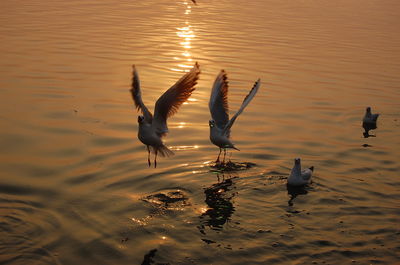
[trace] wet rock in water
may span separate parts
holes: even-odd
[[[216,164],[211,166],[215,171],[220,172],[225,172],[234,171],[245,170],[253,167],[257,164],[249,162],[235,162],[229,161],[225,163],[216,163]]]
[[[175,190],[177,191],[167,191],[161,192],[154,194],[149,195],[141,199],[153,205],[154,206],[159,208],[159,207],[167,209],[180,209],[191,204],[188,201],[188,197],[184,192],[180,190]]]

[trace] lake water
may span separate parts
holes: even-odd
[[[38,1],[4,0],[0,5],[0,96],[0,264],[309,264],[398,264],[400,249],[400,88],[400,2],[396,0],[303,0],[299,1],[277,0],[197,0],[197,6],[188,0],[110,1]],[[197,61],[202,71],[197,87],[190,100],[169,120],[170,134],[164,139],[176,156],[158,159],[158,168],[148,168],[146,147],[137,139],[137,114],[130,95],[131,65],[136,64],[141,81],[144,101],[152,111],[156,99]],[[258,94],[232,127],[232,140],[240,150],[227,153],[233,162],[244,167],[234,171],[217,171],[212,166],[220,150],[209,142],[208,101],[213,81],[222,68],[228,73],[230,111],[233,116],[256,79],[261,78],[262,84]],[[301,157],[303,166],[315,166],[313,183],[300,194],[289,194],[285,184],[295,157]],[[373,137],[364,138],[361,122],[366,106],[381,114]]]

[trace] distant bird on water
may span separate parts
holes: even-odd
[[[222,69],[216,79],[213,85],[209,102],[209,108],[212,118],[209,122],[210,132],[210,141],[221,149],[217,158],[216,163],[220,162],[220,157],[222,149],[224,150],[224,157],[223,162],[225,161],[226,149],[230,148],[238,150],[230,140],[230,134],[231,128],[238,116],[242,113],[245,108],[255,96],[260,86],[260,78],[256,81],[248,94],[243,101],[241,106],[235,115],[229,120],[228,95],[228,84],[226,72]]]
[[[377,124],[376,126],[377,120],[380,114],[372,114],[371,111],[371,107],[367,107],[366,110],[366,112],[363,118],[363,122],[362,127],[364,128],[365,132],[363,133],[364,135],[364,137],[368,137],[372,135],[369,135],[369,131],[377,128]]]
[[[148,165],[151,166],[150,157],[150,152],[155,153],[154,164],[155,168],[157,165],[157,155],[168,156],[175,154],[165,146],[161,138],[168,133],[167,118],[171,116],[177,112],[179,107],[190,97],[195,88],[200,72],[200,70],[197,61],[192,69],[182,77],[157,100],[154,111],[154,117],[144,104],[142,100],[139,77],[138,76],[135,65],[133,65],[133,72],[131,94],[136,108],[141,111],[143,115],[138,116],[139,130],[138,137],[141,142],[147,146],[148,156]]]
[[[197,4],[196,0],[191,0],[196,6]]]
[[[295,163],[290,175],[287,181],[287,184],[293,186],[302,186],[307,184],[310,183],[312,174],[314,169],[313,165],[311,167],[304,170],[301,170],[301,162],[300,158],[295,158]]]

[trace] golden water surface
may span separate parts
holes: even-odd
[[[3,0],[0,5],[0,264],[314,264],[395,264],[399,262],[400,237],[400,137],[400,2],[396,0],[253,0],[197,0],[197,6],[192,1],[136,0],[39,1]],[[135,63],[140,77],[144,102],[152,111],[157,98],[198,61],[202,72],[197,87],[192,96],[169,121],[170,134],[164,139],[176,156],[158,159],[158,168],[148,168],[146,147],[137,139],[137,114],[130,95],[131,65]],[[227,156],[235,163],[248,166],[237,171],[218,172],[211,167],[220,150],[209,141],[209,118],[208,101],[213,80],[222,68],[228,73],[230,114],[234,114],[256,79],[261,78],[260,91],[232,127],[232,140],[241,151],[229,152]],[[296,157],[301,157],[303,166],[315,166],[313,183],[300,194],[289,194],[285,184]],[[367,106],[380,113],[377,129],[370,133],[377,137],[364,138],[361,121]]]

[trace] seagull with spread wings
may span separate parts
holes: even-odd
[[[222,149],[224,150],[224,157],[223,162],[225,159],[226,149],[230,148],[238,150],[230,140],[230,134],[231,128],[237,118],[254,97],[259,89],[261,83],[260,78],[256,81],[248,94],[244,99],[241,106],[234,116],[229,120],[228,95],[228,84],[226,72],[222,69],[215,81],[212,89],[209,103],[209,107],[212,118],[209,122],[210,132],[210,139],[212,143],[220,148],[220,151],[216,163],[220,162],[220,157]]]
[[[142,100],[139,77],[135,65],[133,65],[133,72],[131,94],[136,108],[141,111],[143,115],[138,116],[139,130],[138,137],[141,142],[147,146],[148,156],[148,165],[151,166],[150,155],[151,152],[155,154],[154,163],[155,168],[157,165],[157,155],[168,156],[175,154],[165,146],[161,138],[168,133],[167,118],[170,117],[177,112],[179,108],[191,95],[195,88],[200,72],[200,70],[197,61],[193,68],[180,79],[157,100],[154,111],[154,117],[152,114],[144,104]]]

